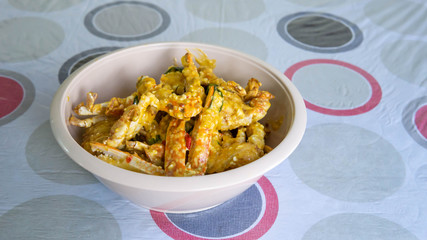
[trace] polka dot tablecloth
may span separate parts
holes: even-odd
[[[201,1],[197,0],[158,1],[44,0],[0,0],[0,239],[223,239],[372,240],[377,239],[404,240],[427,239],[427,4],[424,0],[319,0],[252,1],[238,0]],[[73,162],[61,149],[54,139],[49,122],[50,103],[60,84],[74,71],[93,58],[117,49],[140,44],[165,41],[189,41],[209,43],[236,49],[264,60],[284,73],[300,90],[308,110],[307,130],[301,143],[293,154],[280,165],[263,176],[258,182],[236,198],[214,208],[200,212],[184,214],[161,213],[141,208],[111,192],[89,173]]]

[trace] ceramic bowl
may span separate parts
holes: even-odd
[[[293,84],[284,74],[263,61],[251,56],[231,49],[207,44],[183,42],[162,42],[135,46],[117,50],[94,60],[81,67],[73,73],[61,84],[51,103],[50,121],[53,133],[60,146],[73,161],[94,175],[97,179],[114,192],[142,207],[163,212],[192,212],[207,209],[223,203],[245,191],[266,173],[287,159],[301,141],[306,127],[306,109],[302,98],[299,92]],[[261,158],[247,165],[228,171],[209,175],[190,177],[177,177],[155,176],[133,172],[110,165],[92,155],[83,149],[79,144],[81,140],[82,129],[69,124],[68,119],[72,112],[73,107],[85,100],[87,91],[98,92],[97,102],[107,101],[114,96],[125,97],[134,91],[137,78],[142,75],[147,75],[158,79],[165,70],[174,63],[174,59],[180,62],[181,57],[185,54],[187,48],[196,53],[196,49],[201,49],[212,59],[216,59],[215,74],[228,81],[232,80],[244,86],[251,77],[257,78],[262,84],[261,89],[271,92],[275,97],[271,102],[271,107],[262,122],[269,122],[277,126],[265,142],[275,149]]]

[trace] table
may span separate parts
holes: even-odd
[[[421,0],[364,0],[350,1],[328,0],[314,1],[244,0],[214,1],[180,0],[174,1],[101,1],[77,0],[61,1],[1,0],[0,8],[0,239],[302,239],[306,240],[379,239],[405,240],[427,239],[427,50],[427,4]],[[284,73],[299,89],[307,105],[308,122],[305,136],[296,151],[278,167],[264,175],[256,184],[234,199],[212,209],[192,214],[166,214],[143,209],[111,192],[86,171],[75,164],[60,148],[54,139],[49,122],[49,110],[54,93],[68,75],[89,60],[116,49],[140,44],[166,41],[191,41],[215,44],[236,49],[264,60]]]

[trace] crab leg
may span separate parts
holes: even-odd
[[[209,155],[209,151],[212,138],[219,120],[219,114],[222,104],[223,100],[222,93],[216,89],[216,86],[210,85],[204,108],[202,112],[199,116],[192,131],[192,145],[189,154],[188,160],[188,164],[187,168],[193,169],[197,172],[202,175],[205,173],[207,167],[207,163]]]
[[[248,142],[254,144],[258,148],[261,150],[263,150],[265,146],[265,134],[264,127],[261,123],[257,122],[254,123],[248,126],[247,130],[248,138]]]
[[[167,131],[165,149],[165,157],[164,164],[165,174],[168,176],[184,176],[186,169],[185,163],[186,159],[186,150],[187,152],[186,143],[186,138],[185,140],[187,134],[185,130],[185,120],[177,119],[173,118],[170,123]]]
[[[193,60],[193,55],[188,51],[182,58],[181,60],[183,67],[182,71],[173,71],[163,74],[161,78],[161,84],[157,85],[153,78],[145,76],[139,78],[137,84],[137,91],[139,95],[145,94],[147,92],[153,93],[159,100],[158,109],[166,112],[172,117],[180,119],[188,119],[195,116],[200,113],[203,108],[203,104],[202,103],[205,96],[204,89],[201,85],[200,76]],[[178,91],[183,94],[177,94],[173,91]]]
[[[196,67],[193,61],[193,57],[191,53],[187,52],[181,59],[183,67],[182,73],[185,79],[184,83],[185,91],[182,95],[178,95],[172,92],[168,98],[160,99],[159,109],[166,112],[173,117],[181,119],[187,119],[195,116],[200,113],[203,108],[202,101],[204,97],[204,88],[201,86],[200,77]]]
[[[97,98],[97,93],[88,92],[86,98],[86,104],[82,102],[74,108],[75,113],[80,116],[97,115],[104,114],[107,116],[114,116],[119,117],[123,112],[126,107],[132,104],[137,96],[135,92],[129,96],[125,98],[120,98],[114,97],[110,99],[110,101],[97,104],[93,104]]]
[[[145,173],[155,175],[164,175],[164,170],[160,167],[146,161],[137,155],[134,155],[106,145],[101,143],[95,143],[90,143],[92,152],[99,152],[117,161],[121,164],[127,164],[132,167],[136,168]]]
[[[252,95],[256,91],[258,96],[252,98],[247,105],[242,98],[237,94],[228,91],[224,91],[224,104],[223,111],[220,112],[221,117],[221,121],[219,124],[218,129],[223,131],[237,128],[241,126],[247,126],[262,119],[266,114],[271,105],[269,101],[275,97],[272,94],[266,91],[257,91],[256,87],[250,91]]]
[[[193,61],[193,55],[189,52],[188,52],[182,57],[181,61],[184,68],[182,72],[185,78],[185,88],[187,92],[194,93],[198,96],[202,98],[204,97],[204,88],[201,86],[200,77],[196,67]]]
[[[141,129],[145,125],[156,115],[147,110],[151,103],[155,105],[157,100],[153,94],[148,93],[143,95],[137,105],[131,105],[126,108],[123,114],[117,122],[113,125],[111,129],[110,136],[107,141],[108,146],[122,149],[125,145],[125,141],[129,140],[135,136]]]
[[[260,88],[262,84],[256,79],[255,78],[251,78],[248,82],[246,88],[245,87],[246,93],[245,97],[244,95],[244,100],[247,101],[252,99],[258,96],[259,92],[259,88]]]
[[[256,97],[251,100],[249,104],[252,108],[250,112],[249,113],[252,117],[252,123],[256,122],[263,118],[266,114],[268,109],[270,108],[271,104],[269,101],[274,98],[274,95],[266,91],[260,91],[257,97]]]
[[[242,136],[238,134],[235,139],[228,139],[227,142],[232,144],[223,144],[223,147],[218,154],[209,159],[209,168],[207,169],[207,173],[211,173],[220,172],[230,169],[236,168],[247,164],[255,160],[260,158],[264,153],[264,138],[265,134],[263,130],[263,125],[257,122],[252,124],[246,128],[248,142],[244,141]],[[241,130],[240,134],[244,134],[245,130]]]
[[[163,166],[163,157],[165,152],[165,148],[164,144],[161,143],[157,143],[150,145],[144,143],[139,141],[126,141],[126,149],[131,150],[135,150],[144,151],[150,162],[158,166]]]
[[[137,88],[138,94],[144,94],[147,92],[153,93],[159,101],[158,108],[161,111],[167,112],[171,116],[180,119],[188,119],[199,114],[203,107],[202,104],[202,100],[204,96],[204,90],[200,83],[197,72],[190,56],[191,64],[186,62],[188,60],[182,60],[185,67],[182,71],[184,73],[176,72],[171,72],[162,75],[161,84],[157,85],[153,78],[145,76],[138,79]],[[179,90],[180,94],[174,93]]]
[[[199,65],[198,71],[199,71],[200,76],[200,80],[203,85],[213,84],[220,85],[224,84],[225,82],[222,78],[218,78],[213,72],[216,66],[216,60],[214,59],[209,59],[207,55],[202,51],[198,48],[198,54],[199,52],[198,58],[197,56],[196,61]]]
[[[214,84],[218,85],[225,90],[234,92],[238,94],[238,95],[242,97],[246,95],[246,90],[240,86],[240,85],[233,81],[226,81],[223,79],[216,76],[213,72],[216,66],[216,59],[209,59],[207,55],[202,51],[198,48],[199,55],[195,59],[199,66],[198,70],[200,77],[201,84],[207,86],[205,85]]]
[[[259,158],[264,155],[264,148],[265,144],[264,141],[265,133],[263,130],[263,125],[257,122],[248,126],[247,130],[248,136],[248,141],[245,143],[237,145],[234,149],[227,150],[227,152],[231,153],[226,161],[227,161],[226,170],[231,169],[239,167],[247,164]],[[219,160],[222,161],[222,159]]]
[[[79,119],[77,118],[73,115],[71,115],[69,119],[70,124],[74,126],[85,127],[83,128],[88,128],[92,126],[98,122],[106,120],[108,118],[104,115],[100,115],[84,119]]]

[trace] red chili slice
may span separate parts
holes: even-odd
[[[192,140],[191,136],[187,133],[185,136],[185,138],[186,146],[188,150],[191,149]]]

